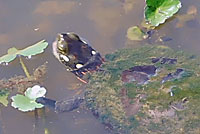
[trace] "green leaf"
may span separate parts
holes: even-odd
[[[8,63],[14,60],[17,56],[18,55],[26,56],[30,57],[34,55],[39,54],[43,52],[44,52],[44,50],[48,45],[48,43],[44,40],[41,41],[33,45],[28,47],[21,50],[16,49],[15,47],[9,48],[7,54],[1,57],[0,58],[0,64],[3,63]]]
[[[36,101],[25,96],[18,94],[15,96],[11,97],[11,98],[13,102],[11,103],[11,107],[12,106],[17,109],[24,112],[35,110],[35,108],[41,108],[44,106],[41,104],[39,104],[35,102]]]
[[[160,24],[165,22],[165,20],[169,18],[175,14],[181,7],[181,2],[178,0],[146,0],[145,14],[145,18],[150,24],[154,26],[158,26]]]
[[[9,91],[7,90],[0,90],[0,103],[1,103],[5,106],[9,105],[8,104],[8,100],[7,100],[9,93]]]
[[[24,112],[31,111],[35,110],[35,108],[42,108],[43,106],[44,105],[35,102],[35,100],[39,97],[43,97],[46,93],[46,89],[37,85],[33,86],[35,87],[29,88],[25,91],[25,96],[18,94],[16,96],[12,96],[11,98],[13,102],[11,103],[11,107],[12,106],[17,109]]]
[[[128,39],[133,40],[139,41],[144,39],[145,35],[145,34],[139,27],[135,26],[131,27],[127,30],[127,35]]]
[[[44,40],[41,41],[35,44],[24,49],[19,51],[18,53],[19,55],[28,56],[36,55],[41,53],[45,51],[44,50],[48,45],[48,43]]]

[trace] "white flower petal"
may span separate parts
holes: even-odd
[[[29,97],[31,99],[35,99],[39,97],[43,97],[46,93],[46,89],[43,87],[38,86],[40,85],[36,85],[31,88],[28,88],[25,93],[25,96]]]

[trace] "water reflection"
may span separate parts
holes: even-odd
[[[77,4],[77,2],[75,1],[54,1],[50,0],[52,1],[41,1],[33,12],[34,13],[41,15],[47,16],[60,15],[65,15],[71,13],[73,9],[74,9]]]
[[[7,34],[2,34],[4,33],[0,34],[0,42],[1,44],[5,44],[8,43],[9,37]]]

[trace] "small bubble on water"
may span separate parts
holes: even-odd
[[[8,64],[8,62],[4,62],[0,64],[7,66]]]
[[[31,59],[32,56],[30,55],[29,54],[28,59]]]
[[[38,31],[39,29],[40,28],[35,28],[34,31]]]

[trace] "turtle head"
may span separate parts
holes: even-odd
[[[66,54],[64,55],[68,54],[68,43],[64,37],[65,37],[65,34],[58,34],[56,40],[56,46],[57,44],[56,48],[57,46],[57,51],[62,54]]]
[[[74,44],[75,42],[79,42],[81,41],[78,35],[74,33],[70,32],[71,33],[60,33],[58,34],[55,42],[56,46],[56,51],[57,49],[58,53],[66,55],[68,55],[69,51],[69,46],[70,44]]]

